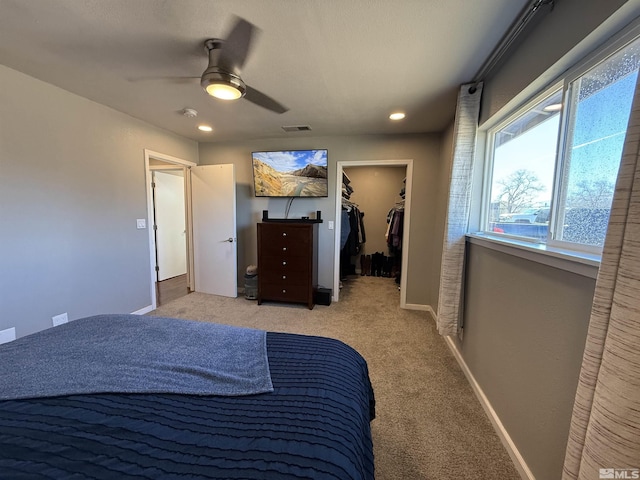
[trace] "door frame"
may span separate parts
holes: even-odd
[[[336,209],[335,213],[334,248],[334,267],[333,300],[339,302],[340,268],[340,250],[341,228],[341,208],[343,167],[401,166],[405,166],[406,170],[405,199],[401,262],[402,262],[400,288],[400,307],[407,309],[406,292],[410,223],[411,201],[413,166],[413,159],[405,159],[403,160],[380,160],[346,161],[337,161],[336,176],[335,203]]]
[[[174,165],[176,166],[167,168],[182,168],[185,172],[184,178],[185,182],[185,214],[187,237],[187,276],[188,286],[190,290],[194,290],[193,267],[193,255],[191,215],[191,192],[190,177],[187,173],[188,169],[193,166],[197,166],[197,163],[169,155],[147,149],[144,149],[145,171],[145,186],[147,194],[147,225],[149,236],[151,293],[151,309],[155,310],[157,306],[156,286],[157,280],[157,276],[155,268],[156,264],[156,245],[153,225],[154,215],[153,208],[152,171],[156,169],[163,169],[160,167],[150,166],[150,160],[153,159]]]

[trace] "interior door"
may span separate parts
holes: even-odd
[[[235,177],[234,164],[191,167],[192,217],[195,291],[205,293],[231,297],[237,297],[237,262]]]
[[[158,281],[186,274],[187,270],[187,262],[185,214],[184,175],[183,170],[171,170],[167,171],[154,171],[154,206]]]

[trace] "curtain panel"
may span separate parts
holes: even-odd
[[[604,478],[638,478],[640,465],[640,185],[640,82],[636,89],[624,146],[599,273],[597,278],[589,327],[573,412],[564,465],[563,480],[577,479],[582,480]]]
[[[463,85],[459,93],[454,126],[454,139],[453,154],[450,177],[450,186],[442,254],[437,320],[437,327],[440,334],[444,336],[457,334],[460,322],[463,281],[465,246],[465,235],[468,229],[471,198],[472,175],[481,98],[483,83]]]

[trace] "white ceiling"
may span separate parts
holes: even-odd
[[[528,0],[89,0],[0,0],[0,63],[180,135],[200,141],[216,141],[271,137],[411,133],[441,131],[453,119],[458,85],[470,81]],[[181,80],[170,77],[199,77],[208,65],[203,43],[207,38],[224,38],[236,15],[244,18],[261,29],[242,72],[243,81],[287,106],[291,110],[278,116],[243,99],[228,103],[208,97],[196,80]],[[311,125],[312,132],[285,133],[282,125]],[[403,122],[389,122],[388,115],[399,109],[408,115]],[[198,123],[209,123],[215,130],[206,135],[195,128]],[[186,106],[200,112],[195,120],[180,114]]]

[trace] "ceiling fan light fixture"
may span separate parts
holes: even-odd
[[[234,86],[221,83],[213,83],[208,85],[205,89],[208,94],[219,99],[226,100],[232,100],[239,99],[243,94]]]
[[[241,78],[235,75],[221,71],[217,69],[207,69],[202,76],[201,81],[201,85],[209,95],[222,100],[235,100],[244,96],[247,88]]]

